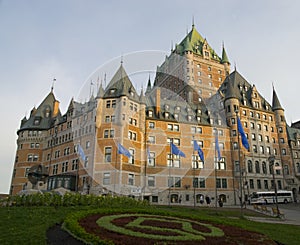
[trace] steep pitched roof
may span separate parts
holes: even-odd
[[[54,115],[55,110],[54,105],[55,107],[55,102],[58,103],[58,101],[56,100],[52,90],[51,91],[42,102],[38,107],[39,108],[33,109],[28,120],[24,120],[25,118],[22,120],[20,130],[19,128],[18,132],[24,130],[33,129],[40,130],[44,130],[49,128],[53,122],[54,118],[58,118],[62,116],[61,115],[59,108],[56,115]]]
[[[222,53],[222,57],[221,62],[222,64],[226,63],[230,64],[227,54],[225,50],[225,48],[223,44]]]
[[[283,109],[280,103],[276,92],[274,86],[273,88],[273,94],[272,105],[272,109],[275,110],[283,110]]]
[[[179,44],[176,44],[175,48],[173,52],[180,53],[178,54],[182,55],[184,51],[193,51],[194,53],[204,55],[202,54],[202,50],[204,43],[208,44],[207,43],[206,39],[203,38],[196,29],[193,25],[191,30]],[[210,51],[211,57],[212,59],[216,60],[221,61],[221,59],[213,49],[208,45],[208,50]]]
[[[138,102],[139,101],[139,97],[124,68],[122,64],[121,64],[119,68],[109,83],[104,93],[103,98],[114,98],[124,96],[130,97],[129,98]]]

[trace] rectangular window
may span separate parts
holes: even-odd
[[[111,157],[112,159],[112,147],[105,147],[105,162],[111,162],[112,161]]]
[[[153,152],[149,152],[148,159],[148,166],[154,167],[155,165],[155,153]]]
[[[107,101],[106,102],[106,108],[110,108],[111,106],[111,101],[109,100]]]
[[[148,142],[151,144],[155,144],[155,136],[149,136],[148,138]]]
[[[227,188],[227,179],[223,178],[222,181],[222,188]]]
[[[261,185],[261,180],[258,179],[257,182],[257,189],[261,189],[262,188]]]
[[[129,149],[129,151],[131,155],[132,156],[128,159],[128,163],[133,164],[134,164],[134,159],[135,161],[134,157],[135,151],[134,149]]]
[[[254,189],[254,183],[253,179],[250,179],[249,181],[250,189]]]
[[[128,185],[134,185],[134,174],[128,174]]]
[[[264,180],[264,189],[268,189],[268,180]]]
[[[109,185],[110,183],[110,173],[104,173],[103,176],[103,185]]]
[[[155,187],[155,177],[153,176],[148,176],[148,186],[151,187]]]
[[[155,123],[153,122],[149,122],[149,128],[153,129],[154,127],[155,129]]]
[[[199,187],[201,188],[205,188],[206,187],[205,182],[205,178],[199,178]]]
[[[112,108],[116,108],[116,100],[112,100]]]

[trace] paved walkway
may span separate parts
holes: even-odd
[[[300,227],[300,214],[299,207],[294,208],[289,206],[289,208],[280,206],[280,208],[279,206],[280,211],[284,213],[284,217],[283,219],[274,217],[272,214],[272,212],[268,213],[264,213],[259,211],[256,212],[262,213],[269,216],[271,217],[259,217],[247,216],[247,219],[259,222],[270,223],[288,224],[295,225],[299,225]],[[254,209],[252,205],[249,205],[248,204],[247,209],[254,210]],[[267,207],[270,211],[272,208],[272,206],[267,206]]]

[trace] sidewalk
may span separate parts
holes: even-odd
[[[252,205],[247,205],[247,209],[252,210],[270,217],[260,217],[246,216],[247,219],[254,221],[266,223],[275,223],[282,224],[299,225],[300,227],[300,212],[296,210],[292,210],[283,208],[280,208],[280,211],[284,213],[284,217],[283,219],[277,218],[272,215],[272,212],[268,213],[258,211],[254,209]],[[266,206],[270,209],[273,207],[271,206]]]

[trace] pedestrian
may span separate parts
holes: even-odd
[[[208,206],[210,205],[211,201],[210,197],[207,195],[206,195],[205,199]]]
[[[200,204],[203,204],[204,203],[204,199],[203,195],[200,195]]]

